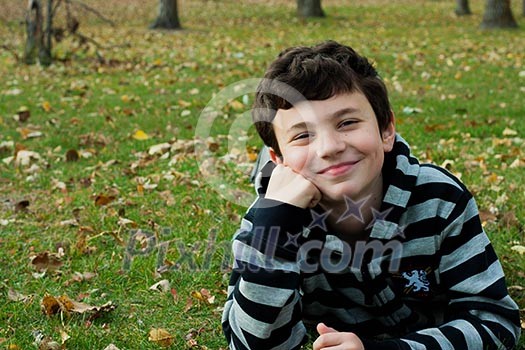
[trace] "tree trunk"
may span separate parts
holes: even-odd
[[[485,11],[483,19],[481,26],[483,28],[514,28],[518,27],[518,26],[513,16],[510,4],[510,0],[486,0]]]
[[[324,17],[325,15],[323,10],[322,9],[321,4],[321,0],[297,0],[297,7],[298,15],[301,17]]]
[[[178,15],[177,0],[159,0],[159,13],[157,18],[150,28],[155,29],[181,29],[180,21],[179,20]]]
[[[456,0],[456,6],[455,13],[457,16],[461,16],[468,15],[472,14],[472,13],[469,6],[469,1],[467,0]]]
[[[24,60],[26,64],[35,64],[37,53],[39,62],[43,65],[46,66],[50,65],[52,61],[51,51],[52,45],[52,37],[53,15],[52,8],[53,4],[53,0],[48,0],[46,12],[46,25],[44,31],[44,22],[43,9],[40,0],[29,0],[26,18],[26,27],[27,35],[24,56]]]
[[[51,64],[52,60],[51,51],[52,47],[52,43],[53,11],[53,0],[48,0],[47,4],[46,17],[46,27],[44,32],[44,36],[42,42],[39,52],[39,60],[42,65],[47,66]]]
[[[26,64],[34,64],[36,60],[37,49],[40,48],[43,43],[43,25],[42,12],[41,5],[39,0],[29,0],[28,7],[26,17],[26,30],[27,34],[25,50],[24,55],[24,60]]]

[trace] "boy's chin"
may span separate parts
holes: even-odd
[[[348,191],[341,192],[337,191],[323,191],[321,190],[322,197],[321,202],[321,204],[325,204],[327,206],[338,206],[342,204],[346,203],[347,200],[350,199],[354,200],[354,197],[356,197],[355,193]],[[326,209],[332,209],[330,208],[326,207],[328,208]],[[355,199],[356,201],[359,199]]]

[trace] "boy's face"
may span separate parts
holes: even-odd
[[[314,101],[304,101],[287,110],[278,110],[273,123],[275,133],[282,155],[281,159],[277,157],[274,152],[270,152],[274,162],[283,164],[308,179],[318,188],[322,195],[321,203],[342,202],[346,196],[355,200],[369,196],[382,196],[382,179],[381,172],[384,160],[384,153],[391,151],[395,137],[395,130],[393,118],[386,129],[380,133],[375,114],[366,97],[359,92],[336,95],[326,100]]]

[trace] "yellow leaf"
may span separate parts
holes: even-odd
[[[42,108],[47,112],[50,112],[52,108],[49,102],[48,101],[44,101],[42,104]]]
[[[127,95],[122,95],[121,98],[122,102],[125,102],[126,103],[130,101],[130,97]]]
[[[145,140],[149,139],[149,135],[147,134],[142,130],[137,130],[133,135],[132,137],[137,140]]]

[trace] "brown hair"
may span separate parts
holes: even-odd
[[[281,154],[275,135],[272,123],[278,109],[288,109],[301,100],[324,100],[339,94],[359,91],[364,94],[375,112],[380,131],[386,128],[391,119],[391,109],[386,86],[371,63],[364,57],[355,52],[351,47],[342,45],[334,41],[327,41],[311,47],[292,47],[281,52],[268,68],[256,91],[255,101],[252,112],[252,117],[257,131],[265,144],[273,148],[277,155]]]

